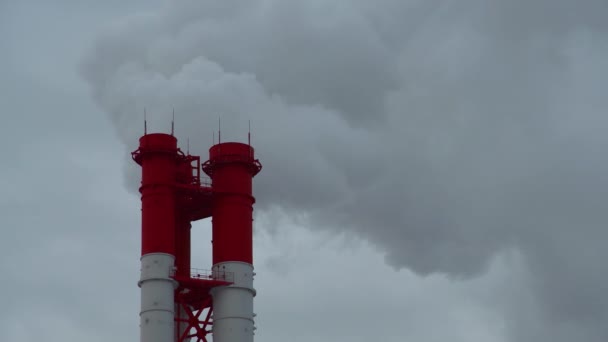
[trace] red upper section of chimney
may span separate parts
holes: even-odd
[[[253,264],[252,242],[252,206],[255,201],[252,195],[252,179],[261,169],[261,164],[254,157],[254,149],[246,144],[230,142],[215,145],[209,149],[210,158],[203,166],[203,171],[212,178],[213,196],[212,210],[213,258],[213,264],[228,261],[238,261]]]
[[[149,134],[140,138],[140,146],[132,155],[134,160],[142,166],[142,181],[140,190],[142,202],[142,255],[150,253],[167,253],[175,256],[175,194],[174,187],[176,171],[176,158],[178,154],[177,139],[169,134]]]

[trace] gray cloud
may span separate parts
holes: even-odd
[[[601,242],[607,239],[605,211],[608,164],[601,157],[608,142],[605,135],[607,100],[603,93],[608,77],[608,44],[603,16],[608,6],[602,1],[465,1],[386,1],[370,3],[361,1],[259,2],[184,2],[167,4],[162,11],[125,19],[102,36],[83,64],[83,75],[91,85],[95,99],[110,116],[128,150],[134,149],[141,127],[143,108],[147,106],[151,124],[158,130],[169,127],[171,107],[177,111],[177,132],[182,139],[189,137],[193,152],[204,155],[219,115],[222,119],[224,139],[245,140],[247,119],[254,121],[254,144],[265,167],[255,184],[260,210],[277,209],[305,218],[311,228],[355,233],[384,250],[388,264],[426,274],[441,272],[456,277],[470,277],[484,271],[499,251],[519,250],[530,270],[529,285],[539,302],[535,327],[512,316],[513,340],[603,341],[607,340],[608,303],[601,294],[608,281]],[[137,175],[129,165],[130,187],[135,188]]]

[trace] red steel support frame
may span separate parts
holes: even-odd
[[[181,330],[177,328],[177,341],[182,341],[191,340],[192,338],[196,338],[196,342],[208,342],[206,337],[212,331],[207,329],[212,323],[211,319],[212,307],[211,298],[208,298],[205,302],[203,307],[197,310],[193,310],[191,307],[184,303],[180,303],[179,305],[186,313],[188,317],[186,318],[176,318],[176,322],[186,323],[185,329]],[[205,320],[200,319],[201,314],[206,310]],[[190,332],[194,329],[194,333]]]

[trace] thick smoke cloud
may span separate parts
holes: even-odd
[[[245,140],[249,118],[253,124],[253,142],[266,169],[255,181],[259,212],[281,211],[308,223],[311,228],[349,232],[369,240],[385,253],[388,264],[426,274],[437,272],[465,278],[482,272],[497,253],[514,249],[521,253],[530,270],[529,284],[539,301],[534,322],[512,319],[512,341],[607,341],[608,302],[602,294],[608,283],[608,269],[602,261],[607,255],[600,244],[607,239],[608,164],[603,157],[608,141],[605,134],[608,78],[607,2],[601,1],[472,1],[232,1],[173,1],[157,12],[124,19],[100,38],[83,64],[83,74],[91,85],[95,99],[110,116],[128,150],[134,149],[142,128],[142,112],[146,106],[151,127],[167,132],[173,107],[176,113],[176,131],[182,140],[188,136],[192,152],[204,155],[220,116],[222,120],[222,140]],[[127,173],[130,186],[135,187],[138,176],[131,164]]]

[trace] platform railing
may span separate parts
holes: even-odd
[[[212,270],[192,268],[190,274],[191,278],[196,279],[221,280],[222,281],[233,282],[234,280],[234,276],[233,272],[221,271],[212,271]]]

